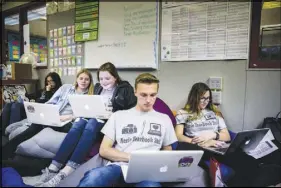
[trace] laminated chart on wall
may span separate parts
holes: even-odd
[[[34,53],[39,57],[38,61],[39,65],[43,65],[46,66],[47,64],[47,40],[46,38],[32,37],[31,35],[30,40],[30,51]]]
[[[77,1],[75,4],[75,41],[77,42],[86,41],[97,40],[98,38],[99,15],[99,2],[100,1],[97,0],[93,1]]]
[[[158,34],[159,12],[159,2],[154,1],[146,2],[141,2],[137,1],[133,2],[128,2],[100,1],[99,6],[99,35],[98,40],[85,42],[85,68],[91,68],[96,69],[105,62],[112,62],[117,68],[132,69],[158,69]]]
[[[66,26],[49,30],[49,35],[48,39],[49,47],[49,54],[48,58],[49,60],[49,65],[51,72],[56,72],[61,76],[71,76],[76,75],[77,72],[82,69],[83,65],[83,43],[81,42],[75,42],[74,38],[75,30],[75,26],[73,25],[68,25]]]
[[[162,7],[162,25],[161,48],[161,61],[177,61],[200,60],[211,60],[234,59],[248,59],[248,51],[250,23],[250,15],[251,3],[243,1],[233,2],[235,1],[215,2],[171,2],[167,1],[167,3],[163,2]]]
[[[9,61],[19,61],[20,55],[20,37],[19,33],[16,33],[8,32],[8,40],[9,56]]]

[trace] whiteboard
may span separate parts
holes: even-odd
[[[158,36],[159,14],[159,9],[158,2],[106,2],[100,1],[99,10],[99,35],[97,41],[93,41],[85,42],[84,57],[85,57],[84,62],[85,68],[96,69],[106,62],[111,62],[118,68],[149,68],[158,69]]]
[[[237,1],[237,2],[228,0],[223,2],[185,2],[179,3],[173,2],[169,2],[162,4],[162,23],[161,46],[161,61],[181,61],[204,60],[240,59],[247,59],[248,57],[249,36],[250,28],[250,18],[251,2],[243,1]]]

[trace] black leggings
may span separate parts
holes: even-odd
[[[11,124],[22,120],[26,118],[26,114],[25,111],[24,106],[22,103],[14,102],[12,103],[7,103],[5,104],[1,114],[1,130],[3,137],[5,134],[5,130],[7,126]]]
[[[38,124],[32,124],[29,128],[9,141],[3,146],[2,147],[2,159],[7,159],[13,156],[15,151],[16,151],[17,146],[23,142],[31,138],[37,134],[46,127],[46,126]],[[70,129],[72,125],[72,123],[71,122],[61,127],[50,127],[56,131],[63,132],[67,133]]]

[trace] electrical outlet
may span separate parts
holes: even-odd
[[[212,89],[217,90],[222,90],[222,77],[210,77],[208,81],[208,84],[210,88],[210,89],[214,90]]]
[[[221,104],[222,98],[222,92],[220,91],[212,91],[212,100],[213,104]]]

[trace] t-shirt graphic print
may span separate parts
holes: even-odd
[[[222,129],[226,128],[226,125],[224,119],[219,116],[218,116],[212,111],[205,109],[206,110],[202,110],[200,115],[199,115],[198,119],[192,120],[188,120],[188,118],[192,115],[187,112],[188,111],[183,110],[179,110],[177,113],[176,118],[177,124],[183,124],[184,126],[184,134],[189,137],[192,137],[197,136],[201,133],[205,131],[211,131],[216,132],[214,131],[219,131]]]

